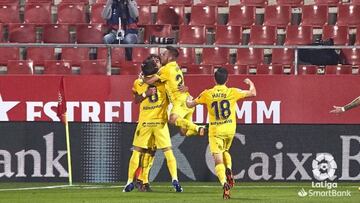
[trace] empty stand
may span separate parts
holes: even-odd
[[[181,64],[194,64],[195,62],[195,48],[191,48],[183,47],[184,48],[179,48],[179,58],[178,56],[177,61]]]
[[[264,51],[263,49],[255,48],[240,48],[238,49],[237,50],[237,59],[236,64],[239,65],[255,65],[262,64],[264,60]]]
[[[295,57],[295,53],[293,49],[283,48],[280,48],[276,49],[272,49],[272,64],[284,64],[291,65],[294,63]]]
[[[54,48],[52,47],[30,47],[28,48],[27,49],[27,58],[28,60],[33,62],[34,65],[43,65],[45,64],[45,60],[55,60],[55,55]]]
[[[102,25],[100,24],[78,24],[76,27],[76,31],[77,41],[78,43],[91,44],[102,44],[103,42],[103,37],[104,35],[102,29]]]
[[[306,25],[313,26],[321,27],[326,24],[327,24],[328,16],[328,7],[324,5],[304,5],[302,8],[302,25]]]
[[[0,65],[6,65],[9,59],[10,60],[19,60],[19,48],[15,47],[0,47]]]
[[[159,4],[158,9],[156,24],[170,24],[174,26],[182,25],[184,22],[184,6],[180,5],[160,5]]]
[[[284,69],[282,65],[278,64],[270,65],[265,64],[261,64],[256,67],[256,74],[266,74],[273,75],[280,74],[284,74]]]
[[[356,38],[355,45],[360,45],[360,26],[358,26],[356,30]]]
[[[339,2],[339,0],[315,0],[315,4],[318,5],[326,5],[333,6],[337,6]]]
[[[350,65],[327,65],[325,68],[325,74],[331,74],[329,75],[337,74],[335,75],[344,74],[352,74],[352,66]]]
[[[254,45],[272,45],[276,44],[277,29],[273,26],[268,26],[252,25],[250,31],[250,37],[249,44]]]
[[[250,26],[254,24],[255,24],[256,14],[255,7],[253,6],[232,5],[231,5],[229,8],[229,14],[228,21],[228,25],[235,26]]]
[[[165,25],[146,25],[145,28],[144,37],[144,41],[145,43],[149,43],[150,42],[150,38],[151,36],[160,37],[171,37],[172,31],[172,26],[169,24]]]
[[[227,69],[228,73],[228,74],[233,75],[240,75],[245,74],[245,75],[249,74],[248,67],[247,65],[221,65],[221,67],[223,67]],[[214,66],[214,72],[216,71],[218,67],[216,66]]]
[[[214,72],[213,66],[211,65],[201,65],[194,64],[190,65],[184,66],[181,67],[182,71],[186,74],[190,74],[207,75],[212,75]]]
[[[298,74],[301,75],[308,75],[306,74],[312,75],[317,74],[317,66],[315,65],[299,65]]]
[[[193,0],[165,0],[165,4],[174,5],[180,5],[189,6],[193,5]]]
[[[216,25],[215,36],[215,43],[217,44],[221,44],[236,45],[241,44],[242,38],[242,28],[239,26],[232,26],[218,25],[217,27]]]
[[[43,26],[43,42],[46,43],[69,43],[70,41],[70,37],[69,26],[66,24],[47,24]]]
[[[3,42],[3,24],[0,23],[0,43]]]
[[[25,60],[9,60],[7,64],[7,74],[33,74],[33,67],[32,62]]]
[[[202,64],[220,65],[229,63],[229,49],[227,48],[220,48],[216,47],[214,48],[203,48],[202,55]]]
[[[140,47],[136,47],[132,49],[132,62],[137,63],[141,63],[151,54],[158,54],[159,52],[158,48],[157,47],[147,48]]]
[[[147,5],[142,5],[144,6],[138,6],[139,14],[138,21],[138,25],[142,26],[143,25],[153,24],[152,21],[152,19],[151,6]]]
[[[126,63],[125,56],[125,49],[120,47],[114,47],[112,48],[111,49],[111,66],[114,67],[120,67]],[[107,48],[98,48],[97,53],[97,59],[103,59],[107,60]]]
[[[137,4],[142,5],[150,5],[157,6],[159,4],[159,0],[137,0],[137,2],[136,0]]]
[[[227,7],[229,3],[228,0],[200,0],[200,3],[206,5],[212,5],[216,6]]]
[[[66,23],[73,24],[82,23],[86,23],[85,6],[84,4],[78,3],[79,4],[73,3],[60,3],[58,6],[58,23]]]
[[[45,64],[43,73],[46,74],[64,75],[68,75],[72,74],[71,62],[70,61],[60,60],[48,60],[44,62],[46,63]]]
[[[106,60],[83,60],[82,62],[81,60],[80,71],[80,75],[106,75],[107,73],[106,64]]]
[[[217,24],[217,19],[218,13],[217,9],[219,9],[215,6],[199,5],[195,5],[191,7],[191,14],[190,25],[204,25],[212,27]]]
[[[50,2],[48,3],[29,3],[25,4],[24,19],[25,23],[38,23],[36,24],[43,23],[51,23],[51,4]]]
[[[206,31],[205,26],[196,26],[186,25],[182,25],[180,26],[179,35],[179,43],[182,44],[205,44],[206,42]]]
[[[82,60],[88,60],[89,58],[89,48],[62,48],[61,56],[63,60],[70,60],[73,67],[73,65],[75,65],[79,66],[80,65]]]
[[[268,1],[266,0],[240,0],[240,4],[242,5],[251,6],[263,7],[268,4]]]
[[[139,75],[140,72],[141,74],[141,63],[138,63],[128,62],[124,64],[120,67],[120,75]]]
[[[34,24],[9,24],[9,42],[26,43],[35,43],[36,41],[36,28]]]
[[[18,4],[0,4],[0,23],[20,23],[19,7]]]
[[[338,8],[337,25],[354,26],[360,25],[360,5],[352,5],[344,4],[340,4],[339,3]]]
[[[334,40],[334,44],[337,45],[347,45],[349,42],[349,33],[348,28],[347,26],[325,25],[327,26],[323,26],[322,38],[323,40],[327,40],[331,38]],[[359,36],[358,34],[357,36]]]
[[[276,0],[277,5],[282,5],[296,7],[301,7],[303,5],[304,1],[302,0]]]
[[[350,48],[352,49],[342,49],[342,54],[340,54],[344,57],[345,61],[346,64],[357,65],[359,65],[360,63],[360,49]]]
[[[78,3],[88,4],[89,2],[89,0],[61,0],[61,3],[69,3],[80,4]]]
[[[313,35],[311,26],[304,26],[288,25],[286,29],[286,34],[285,45],[308,45],[312,43],[312,35]]]
[[[264,25],[268,25],[281,27],[285,27],[290,24],[291,20],[291,7],[289,6],[284,6],[270,5],[272,6],[267,6],[265,7],[264,20]]]
[[[91,5],[91,12],[90,23],[100,23],[104,24],[107,22],[102,18],[101,14],[104,8],[105,8],[105,4],[103,3],[96,3]]]

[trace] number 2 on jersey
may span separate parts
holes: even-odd
[[[215,116],[216,116],[216,120],[225,119],[229,118],[229,117],[231,114],[230,106],[230,102],[227,100],[223,100],[221,101],[216,101],[212,102],[211,106],[214,110]]]
[[[179,75],[176,75],[176,81],[178,81],[178,86],[179,88],[182,84],[183,86],[183,76],[181,74],[177,74]]]

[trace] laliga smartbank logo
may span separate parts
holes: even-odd
[[[341,191],[337,189],[338,187],[337,182],[331,182],[336,178],[335,173],[337,168],[337,164],[334,158],[331,154],[324,153],[320,153],[312,162],[312,166],[313,170],[312,171],[315,179],[319,181],[312,181],[311,185],[311,189],[307,190],[303,188],[298,192],[298,196],[303,197],[350,197],[352,193],[348,190]]]

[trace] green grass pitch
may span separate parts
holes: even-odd
[[[311,183],[307,182],[299,183],[251,182],[253,183],[237,183],[231,192],[231,200],[222,200],[222,190],[219,184],[214,182],[183,182],[182,185],[184,189],[184,193],[175,193],[169,183],[161,182],[154,182],[152,185],[153,192],[139,192],[135,190],[129,193],[122,193],[124,183],[102,184],[75,184],[69,188],[65,183],[0,183],[0,202],[3,203],[95,203],[114,203],[123,202],[146,203],[156,202],[157,203],[168,202],[166,203],[185,202],[197,203],[228,202],[338,202],[360,202],[360,192],[358,188],[360,183],[338,183],[337,191],[342,191],[349,190],[352,197],[319,197],[309,196],[301,197],[297,194],[303,189],[306,191],[312,190]],[[320,191],[326,191],[326,189],[314,189]]]

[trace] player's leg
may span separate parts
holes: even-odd
[[[227,183],[232,187],[233,187],[235,183],[232,171],[232,160],[231,155],[229,152],[229,150],[231,146],[234,136],[233,135],[229,135],[225,140],[224,138],[224,149],[223,156],[224,162],[226,169],[226,175]]]
[[[186,131],[186,135],[189,136],[200,134],[198,135],[202,136],[206,133],[202,126],[199,126],[192,122],[192,115],[193,109],[188,108],[180,103],[179,102],[175,102],[171,111],[169,119],[169,122],[182,129]]]
[[[124,189],[123,188],[123,192],[129,192],[133,190],[134,189],[134,185],[133,183],[136,172],[137,169],[139,168],[141,156],[143,151],[143,149],[134,146],[134,147],[131,158],[130,158],[128,170],[128,179]]]
[[[154,161],[155,155],[155,151],[151,150],[148,150],[144,153],[141,165],[142,166],[142,170],[139,176],[139,180],[141,180],[141,191],[147,192],[151,192],[152,191],[150,187],[149,180],[149,173]]]

